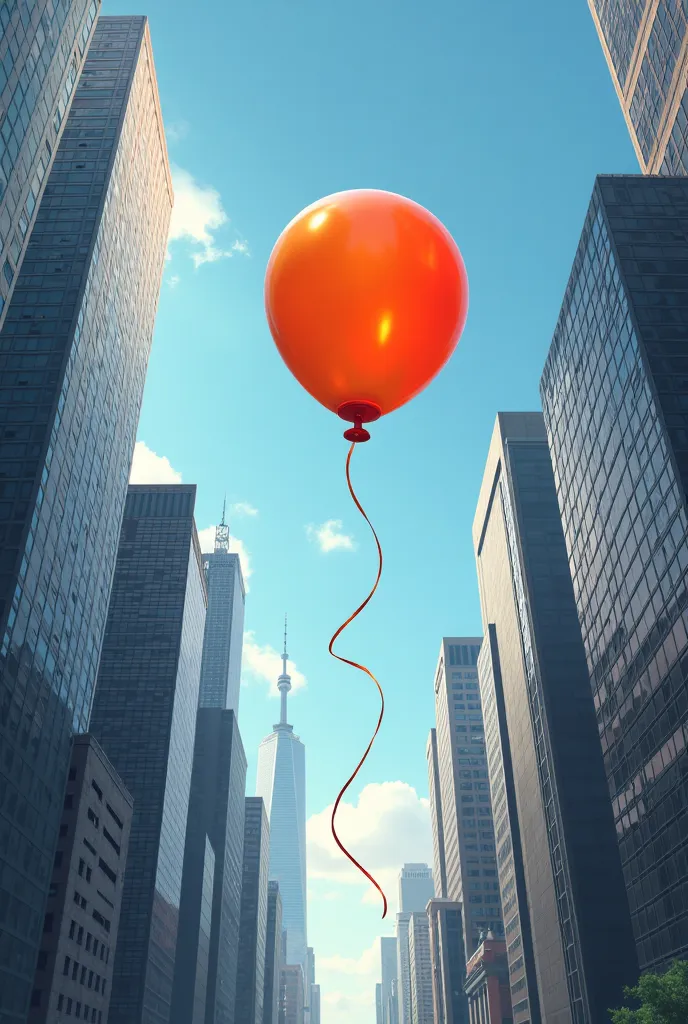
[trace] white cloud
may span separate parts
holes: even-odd
[[[130,473],[130,484],[178,484],[182,482],[182,475],[172,467],[167,457],[157,455],[142,441],[136,441],[132,465]]]
[[[324,1017],[329,1024],[372,1024],[374,1017],[375,984],[380,980],[380,951],[379,938],[357,958],[349,958],[338,955],[328,956],[319,956],[316,961],[317,979],[321,986],[322,1000],[326,1009]]]
[[[318,545],[321,552],[326,553],[336,550],[354,550],[356,546],[353,537],[343,532],[342,520],[330,519],[318,526],[311,524],[306,527],[307,536]]]
[[[237,240],[227,249],[216,240],[216,233],[230,222],[223,205],[220,194],[213,186],[199,184],[188,171],[173,165],[171,169],[175,200],[171,218],[168,243],[185,242],[190,246],[190,256],[197,269],[204,264],[232,257],[235,253],[248,254],[248,244],[242,240]]]
[[[253,506],[249,503],[243,502],[238,502],[230,505],[230,511],[236,515],[252,517],[256,517],[258,514],[258,509]]]
[[[257,642],[253,631],[245,631],[244,636],[242,663],[242,679],[248,686],[253,681],[269,685],[270,696],[278,696],[277,679],[282,670],[282,663],[281,654],[269,644],[262,645]],[[287,664],[293,690],[301,689],[307,685],[306,677],[296,666],[294,662],[288,660]]]
[[[239,555],[246,592],[250,589],[248,581],[253,572],[250,554],[242,541],[230,533],[229,551]],[[212,524],[198,532],[200,546],[203,553],[212,553],[214,550],[216,526]]]
[[[179,284],[181,280],[180,275],[172,275],[167,281],[168,287],[171,289],[175,289]]]
[[[344,801],[340,805],[337,816],[337,830],[341,840],[350,851],[376,879],[385,892],[389,903],[389,914],[393,916],[396,911],[398,874],[403,864],[410,862],[432,863],[432,849],[429,801],[419,796],[413,787],[401,780],[365,785],[356,804]],[[380,902],[380,896],[365,877],[348,861],[335,844],[331,831],[332,805],[309,818],[307,823],[308,871],[311,878],[364,887],[363,902]]]
[[[183,119],[171,122],[167,124],[165,131],[168,141],[174,143],[182,141],[189,134],[190,126],[186,120]]]

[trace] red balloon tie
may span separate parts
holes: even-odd
[[[380,694],[381,706],[378,722],[372,737],[363,755],[354,771],[337,796],[331,816],[331,830],[337,846],[354,865],[373,885],[381,895],[383,902],[383,920],[387,914],[388,904],[384,891],[375,879],[345,847],[338,836],[335,825],[335,818],[341,801],[358,774],[368,756],[382,724],[384,713],[384,694],[380,683],[367,667],[337,654],[333,650],[334,643],[347,626],[362,612],[371,600],[377,589],[381,578],[383,562],[382,550],[376,531],[358,499],[351,482],[350,469],[351,458],[356,445],[355,441],[351,444],[346,461],[346,478],[350,494],[357,508],[370,527],[378,550],[378,570],[374,585],[364,601],[337,630],[332,637],[329,644],[329,653],[338,660],[365,673],[375,684]]]

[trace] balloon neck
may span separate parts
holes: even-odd
[[[381,409],[377,404],[369,401],[350,401],[338,406],[337,415],[344,420],[353,422],[354,426],[346,430],[343,435],[346,440],[356,443],[361,443],[370,440],[370,433],[363,427],[364,423],[373,422],[381,417]]]

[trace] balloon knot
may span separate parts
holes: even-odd
[[[349,401],[339,406],[337,410],[338,417],[354,423],[353,427],[346,430],[343,435],[346,440],[355,443],[361,443],[370,440],[370,433],[363,427],[363,423],[373,422],[381,416],[381,409],[376,403],[365,401]]]

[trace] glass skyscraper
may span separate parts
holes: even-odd
[[[584,654],[543,419],[541,413],[500,413],[495,424],[473,528],[483,624],[488,636],[479,663],[497,847],[497,861],[508,950],[510,990],[515,1024],[537,1020],[595,1024],[605,1018],[609,1007],[623,1003],[624,986],[636,983],[638,968]],[[507,798],[507,787],[513,787],[515,808]],[[508,740],[500,758],[494,748]]]
[[[21,1021],[31,985],[69,763],[71,734],[86,729],[100,652],[164,260],[172,196],[149,34],[145,18],[100,18],[77,89],[0,337],[0,775],[5,796],[0,813],[0,1016]]]
[[[431,869],[425,863],[408,863],[403,865],[398,881],[398,900],[399,912],[396,917],[396,943],[397,965],[398,1009],[399,1024],[412,1024],[412,1001],[409,942],[411,917],[415,913],[424,913],[429,901],[434,897],[434,883]]]
[[[69,109],[100,6],[100,0],[40,0],[29,5],[15,0],[5,0],[0,5],[0,329],[13,290]]]
[[[444,637],[435,674],[435,697],[437,748],[448,899],[463,904],[464,944],[467,958],[477,948],[481,933],[490,928],[498,935],[504,934],[496,870],[495,845],[485,743],[485,735],[478,680],[477,664],[481,638]]]
[[[245,818],[243,852],[243,874],[241,890],[241,914],[240,918],[235,1020],[236,1024],[263,1024],[263,1010],[268,912],[268,875],[270,856],[270,831],[264,801],[258,797],[247,797],[245,801]]]
[[[639,959],[642,970],[660,968],[688,955],[688,902],[685,897],[688,855],[688,396],[688,179],[598,177],[541,383],[541,393],[557,493]]]
[[[280,722],[275,725],[272,733],[262,741],[259,747],[256,794],[264,799],[270,825],[270,879],[279,882],[283,908],[283,926],[287,932],[287,965],[301,965],[304,985],[307,974],[306,840],[305,787],[305,747],[287,722],[287,695],[292,686],[287,670],[286,634],[283,656],[283,670],[278,679],[281,701]]]
[[[602,46],[643,173],[675,175],[688,173],[688,8],[683,0],[659,0],[653,3],[642,0],[588,0]]]
[[[281,960],[282,914],[282,903],[278,882],[268,881],[268,900],[265,957],[264,980],[263,1015],[261,1024],[279,1024],[279,1007]]]
[[[91,721],[91,730],[135,799],[116,953],[108,1024],[158,1024],[169,1021],[179,922],[185,835],[189,803],[206,602],[202,557],[194,521],[195,486],[185,485],[130,486],[127,497]]]
[[[222,523],[216,528],[215,548],[213,553],[204,555],[204,561],[208,594],[208,613],[206,618],[201,681],[200,706],[232,709],[238,716],[243,638],[245,590],[239,555],[229,552],[229,530],[223,513]]]

